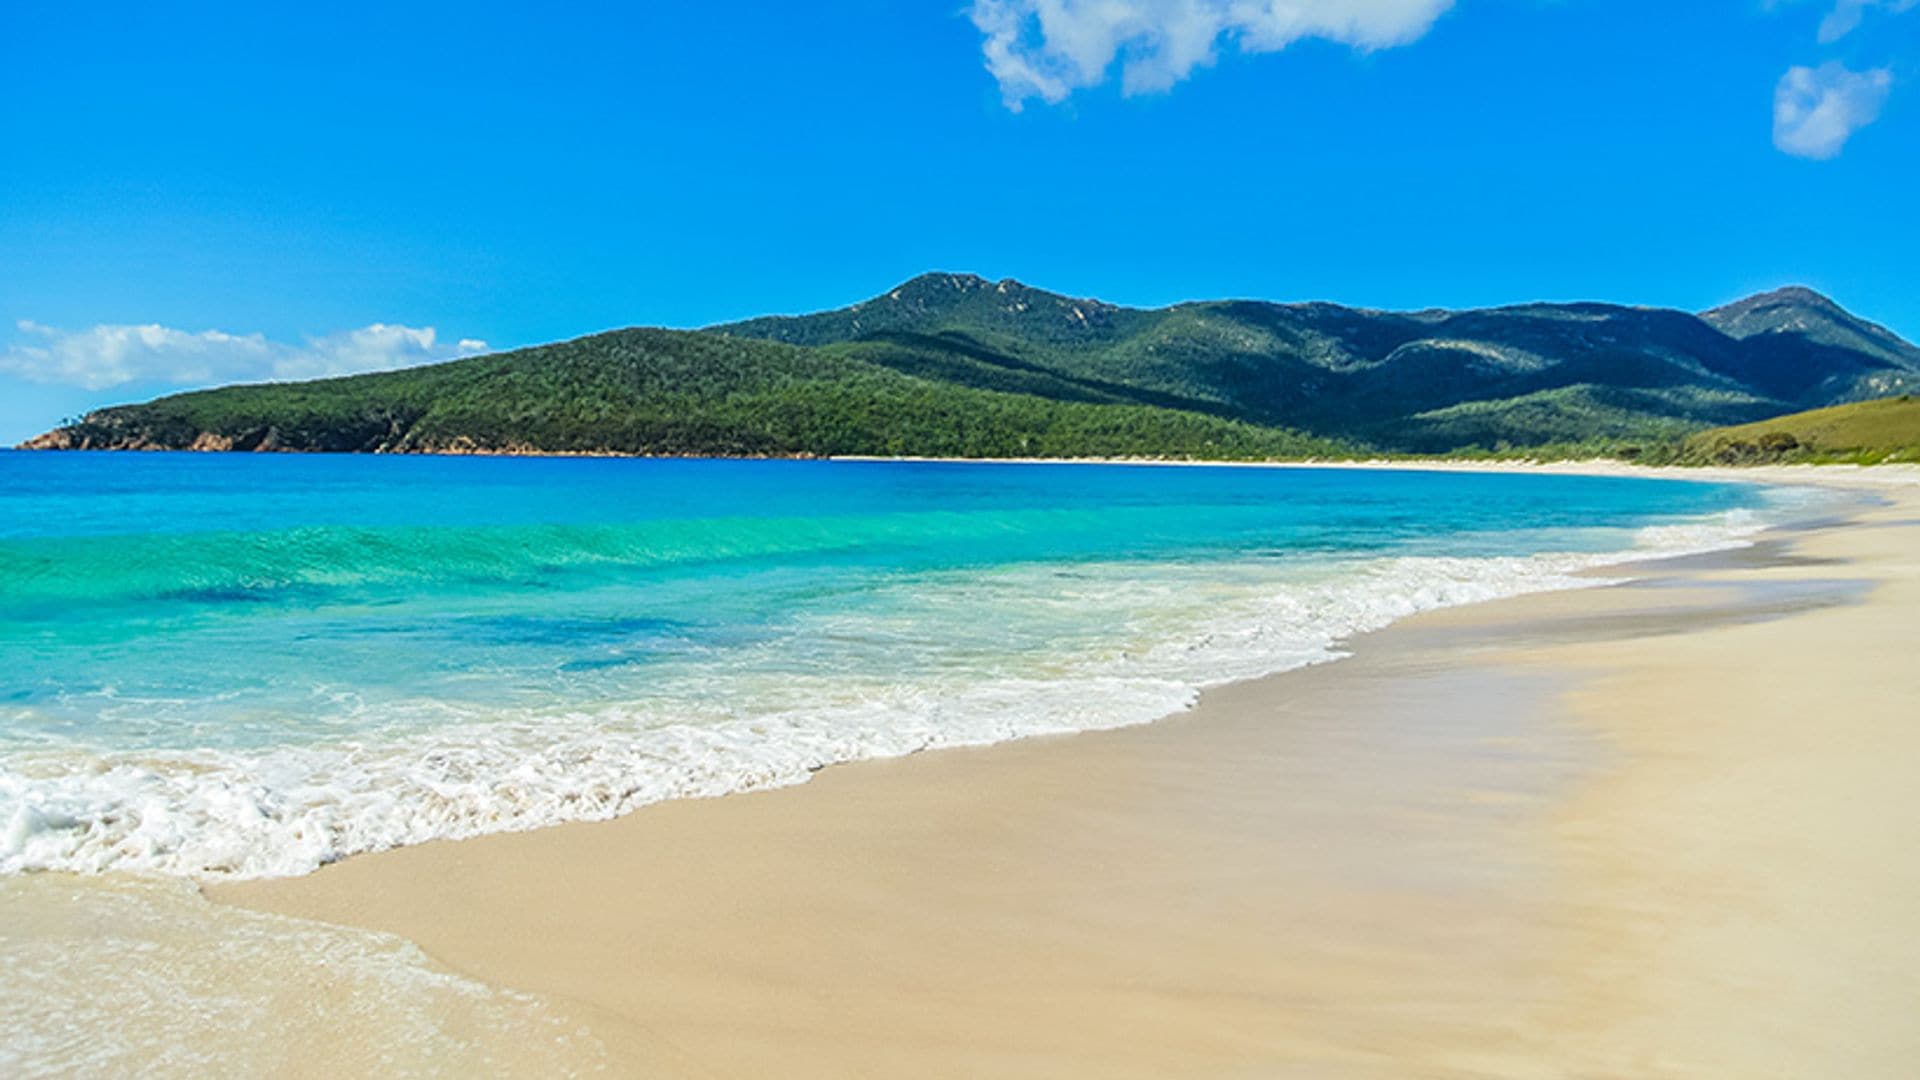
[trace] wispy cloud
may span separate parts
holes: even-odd
[[[1789,68],[1775,86],[1773,110],[1775,148],[1792,155],[1819,160],[1836,158],[1854,133],[1877,120],[1893,85],[1892,69],[1886,66],[1854,70],[1835,59],[1815,67],[1802,65]],[[1907,13],[1920,6],[1920,0],[1823,0],[1831,5],[1817,30],[1819,44],[1831,46],[1854,33],[1870,15]]]
[[[1076,90],[1102,84],[1117,62],[1124,94],[1166,91],[1197,69],[1213,63],[1223,42],[1245,53],[1274,52],[1305,38],[1320,38],[1368,51],[1402,45],[1420,38],[1454,0],[974,0],[970,17],[982,34],[986,67],[997,80],[1008,107],[1017,111],[1030,99],[1059,103]]]
[[[70,385],[99,390],[139,381],[185,386],[228,382],[316,378],[404,367],[487,351],[486,342],[470,339],[441,343],[435,329],[381,323],[306,339],[302,344],[275,342],[260,334],[233,334],[216,330],[186,331],[159,325],[99,325],[83,330],[66,330],[23,319],[16,325],[25,338],[0,352],[0,373],[42,383]]]
[[[1910,10],[1920,4],[1920,0],[1835,0],[1834,6],[1821,23],[1818,33],[1818,40],[1823,44],[1831,44],[1846,36],[1859,27],[1868,11],[1879,8],[1896,13]]]
[[[1836,157],[1854,132],[1876,120],[1892,85],[1891,71],[1883,68],[1854,72],[1838,62],[1829,62],[1817,68],[1798,66],[1790,68],[1776,86],[1774,105],[1774,144],[1779,150],[1796,156],[1822,160]]]

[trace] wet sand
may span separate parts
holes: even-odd
[[[652,806],[619,820],[358,856],[303,878],[210,887],[216,901],[403,935],[453,971],[548,998],[589,1026],[623,1074],[691,1076],[1908,1076],[1920,1048],[1920,696],[1920,495],[1889,485],[1880,504],[1842,522],[1774,535],[1754,550],[1650,565],[1635,583],[1436,612],[1353,642],[1353,659],[1209,692],[1196,710],[1144,727],[834,767],[800,788]]]

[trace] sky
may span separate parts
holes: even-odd
[[[0,6],[0,442],[12,443],[90,408],[195,386],[374,370],[643,324],[681,327],[854,303],[925,270],[967,271],[1136,306],[1227,296],[1407,308],[1587,299],[1699,309],[1786,283],[1808,284],[1911,338],[1919,336],[1920,0],[841,0],[683,4],[91,4],[11,0]]]

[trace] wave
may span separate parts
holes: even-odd
[[[941,614],[978,611],[1002,598],[1059,606],[1061,620],[1126,619],[1130,646],[1081,650],[1017,672],[955,664],[930,647],[925,664],[903,664],[892,678],[775,669],[731,688],[731,700],[695,717],[691,701],[561,705],[411,729],[395,722],[359,738],[309,746],[135,753],[54,745],[11,753],[0,766],[0,870],[133,871],[175,876],[243,878],[300,874],[345,856],[408,844],[612,817],[664,799],[717,795],[798,783],[827,764],[1144,723],[1191,706],[1205,687],[1338,659],[1344,639],[1419,612],[1528,593],[1605,584],[1614,579],[1580,575],[1612,564],[1741,546],[1763,523],[1747,510],[1713,518],[1645,529],[1619,550],[1474,557],[1435,555],[1329,558],[1281,573],[1272,562],[1031,564],[948,571],[900,583],[898,602],[859,613],[820,614],[796,630],[808,640],[857,651],[874,635],[899,641],[992,631]]]

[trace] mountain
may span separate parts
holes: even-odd
[[[1920,461],[1920,399],[1909,394],[1895,397],[1840,405],[1778,417],[1752,424],[1704,431],[1685,440],[1680,457],[1683,461],[1701,464],[1734,464],[1844,461],[1862,464]]]
[[[812,315],[755,319],[711,328],[716,333],[827,348],[857,346],[870,362],[907,369],[942,351],[965,354],[974,365],[1016,366],[1162,404],[1266,424],[1284,424],[1390,449],[1432,453],[1468,446],[1665,437],[1711,424],[1745,421],[1800,408],[1920,389],[1920,350],[1805,288],[1782,290],[1702,314],[1592,303],[1523,305],[1472,311],[1381,312],[1321,303],[1197,302],[1156,309],[1132,309],[963,274],[928,274],[862,304]]]
[[[1801,342],[1859,352],[1909,364],[1920,361],[1920,350],[1885,328],[1852,315],[1824,296],[1805,287],[1788,287],[1758,295],[1702,313],[1702,319],[1732,338],[1747,341],[1766,335],[1777,335]]]
[[[1755,296],[1702,314],[1702,320],[1741,343],[1747,361],[1741,375],[1756,387],[1783,400],[1803,405],[1868,399],[1910,391],[1919,385],[1911,374],[1920,368],[1920,350],[1881,326],[1852,315],[1827,298],[1806,288],[1792,287]]]
[[[32,446],[768,455],[879,454],[986,456],[1128,455],[1186,457],[1337,456],[1367,450],[1425,453],[1549,445],[1592,452],[1667,446],[1702,428],[1920,389],[1920,350],[1808,289],[1783,289],[1702,313],[1593,303],[1536,303],[1480,310],[1388,312],[1326,304],[1225,300],[1136,309],[967,274],[925,274],[871,300],[818,314],[764,317],[695,331],[626,330],[437,366],[309,383],[224,388],[99,411],[31,442]]]

